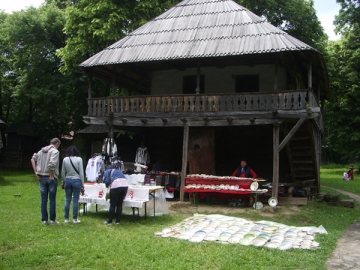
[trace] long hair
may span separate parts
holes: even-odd
[[[76,146],[73,146],[73,145],[69,147],[68,148],[66,151],[66,153],[68,157],[73,156],[80,156],[80,153]]]

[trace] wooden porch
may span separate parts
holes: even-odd
[[[185,122],[190,126],[224,126],[231,125],[235,126],[253,124],[272,124],[274,119],[280,122],[284,119],[291,118],[295,119],[304,118],[314,118],[320,127],[322,127],[322,122],[320,108],[314,93],[311,89],[293,91],[279,92],[224,94],[209,94],[149,96],[112,97],[102,98],[88,98],[88,112],[84,119],[87,124],[103,124],[109,117],[113,118],[113,124],[120,126],[183,126]]]

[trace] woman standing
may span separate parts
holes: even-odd
[[[108,219],[103,223],[107,225],[112,225],[112,221],[115,217],[115,225],[120,225],[120,219],[122,212],[122,207],[123,201],[127,193],[128,188],[128,184],[127,180],[122,172],[114,166],[104,172],[104,182],[107,188],[110,186],[110,203],[109,214]]]
[[[78,218],[78,203],[80,192],[84,187],[84,177],[83,162],[81,157],[79,157],[80,154],[78,149],[74,146],[70,146],[66,151],[67,155],[63,160],[62,169],[62,174],[63,188],[65,188],[66,199],[65,206],[64,215],[65,219],[65,223],[69,223],[69,213],[71,201],[73,197],[73,223],[76,224],[81,222]]]

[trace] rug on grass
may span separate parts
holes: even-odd
[[[231,243],[244,245],[263,246],[269,248],[277,248],[283,250],[292,248],[309,249],[316,249],[320,248],[320,244],[315,241],[316,234],[328,234],[323,226],[315,227],[311,226],[301,227],[288,226],[283,224],[269,221],[260,221],[254,222],[246,219],[220,215],[209,215],[195,214],[194,216],[187,218],[183,221],[173,226],[164,229],[160,232],[155,233],[156,236],[169,237],[186,240],[193,242],[212,241],[227,244]]]

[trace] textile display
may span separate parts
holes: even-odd
[[[313,226],[303,227],[288,226],[284,224],[268,221],[259,221],[255,222],[240,218],[221,215],[206,215],[194,214],[194,216],[187,218],[183,221],[171,227],[166,228],[161,231],[155,233],[156,236],[171,237],[192,242],[210,241],[227,244],[231,243],[245,245],[261,246],[283,250],[294,248],[303,249],[319,249],[321,244],[315,241],[316,234],[328,234],[322,225],[317,228]]]
[[[117,157],[117,146],[113,138],[105,138],[103,142],[102,149],[102,154],[106,156],[113,157]]]
[[[154,216],[154,199],[155,201],[155,215],[158,216],[168,214],[168,207],[163,189],[155,190],[155,197],[149,195],[149,189],[155,187],[145,186],[141,187],[129,186],[128,191],[123,203],[123,214],[130,215],[134,214],[131,207],[139,208],[139,215],[144,217],[145,213],[145,209],[144,204],[146,201],[146,216]],[[81,203],[87,203],[87,209],[91,211],[96,209],[96,207],[98,211],[109,211],[110,202],[105,198],[107,189],[104,183],[98,184],[85,184],[85,196],[80,196],[79,201]]]
[[[104,168],[104,165],[103,160],[101,155],[97,155],[99,156],[94,156],[88,160],[87,167],[86,165],[85,173],[87,181],[92,182],[96,182],[101,175]]]
[[[145,165],[150,163],[150,158],[149,153],[147,147],[141,146],[136,151],[135,162],[141,164]]]

